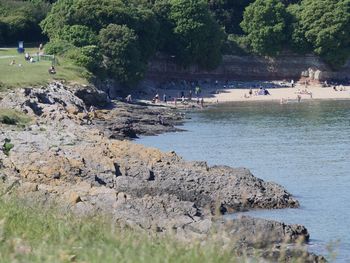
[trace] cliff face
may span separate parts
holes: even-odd
[[[158,56],[149,63],[149,68],[145,78],[156,80],[164,81],[173,79],[190,80],[207,79],[230,80],[268,80],[299,79],[302,77],[308,77],[313,80],[340,79],[350,78],[350,61],[341,69],[336,72],[332,71],[319,57],[312,55],[305,55],[285,54],[275,58],[268,58],[253,56],[224,56],[221,65],[216,69],[212,71],[201,70],[198,66],[192,66],[186,69],[176,65],[173,60],[163,56]]]

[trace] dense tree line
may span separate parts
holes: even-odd
[[[45,1],[39,0],[24,1],[16,0],[0,0],[0,43],[5,44],[12,44],[20,40],[24,40],[28,42],[40,41],[45,38],[39,25],[40,21],[44,19],[51,7],[49,3]]]
[[[274,56],[285,50],[290,50],[301,53],[314,53],[320,56],[334,68],[341,66],[350,56],[350,0],[55,0],[0,0],[0,41],[35,40],[47,36],[50,40],[45,51],[52,53],[62,54],[90,70],[92,73],[116,78],[123,83],[132,85],[142,78],[150,58],[157,52],[162,52],[184,67],[195,63],[205,69],[215,68],[220,62],[222,54],[228,53],[238,54],[242,51],[261,55]]]

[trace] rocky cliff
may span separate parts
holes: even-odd
[[[205,71],[195,66],[191,66],[186,69],[176,65],[172,59],[164,56],[159,55],[152,60],[149,64],[149,68],[146,77],[148,79],[160,81],[177,80],[201,80],[205,79],[210,80],[275,80],[292,79],[297,80],[303,77],[309,77],[311,80],[342,79],[350,78],[350,61],[337,71],[332,71],[319,57],[312,55],[301,55],[285,53],[276,58],[269,58],[254,56],[224,56],[221,65],[216,69],[212,71]]]

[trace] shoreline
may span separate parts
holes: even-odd
[[[249,95],[250,86],[248,82],[247,85],[239,88],[225,87],[221,88],[216,86],[208,86],[203,88],[199,98],[204,98],[204,104],[217,104],[233,102],[254,102],[258,101],[267,102],[276,102],[283,104],[316,100],[350,100],[350,85],[345,86],[341,85],[336,86],[337,92],[333,87],[323,87],[319,84],[312,84],[307,86],[306,89],[304,85],[297,83],[295,87],[264,87],[269,91],[270,95],[254,95],[259,92],[260,88],[252,88],[252,95]],[[196,101],[197,99],[193,92],[193,88],[190,87],[186,88],[159,89],[156,93],[162,98],[165,93],[168,98],[167,104],[161,100],[155,105],[160,105],[180,108],[201,107]],[[185,103],[180,101],[180,94],[185,93]],[[142,101],[152,104],[151,97]],[[191,89],[192,91],[192,99],[189,101],[189,95]],[[177,98],[177,105],[174,105],[174,98]],[[271,81],[270,85],[274,85],[275,83]],[[267,84],[263,82],[257,84]],[[300,96],[300,101],[298,101],[298,96]]]
[[[308,87],[306,90],[301,86],[297,86],[293,88],[272,88],[268,90],[271,95],[255,95],[249,96],[249,89],[228,89],[224,91],[226,92],[216,94],[212,97],[207,97],[204,99],[208,102],[220,103],[229,102],[238,102],[261,101],[277,101],[283,104],[291,102],[298,102],[298,94],[300,97],[300,102],[304,101],[321,100],[350,100],[350,86],[343,86],[345,90],[339,91],[341,90],[336,91],[329,87],[326,88],[315,86]],[[253,89],[253,95],[258,89]]]

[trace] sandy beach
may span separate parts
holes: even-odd
[[[305,100],[316,99],[350,99],[350,86],[337,87],[337,92],[331,87],[324,88],[318,85],[308,86],[306,93],[304,85],[297,85],[293,88],[286,87],[280,88],[272,88],[268,89],[270,95],[254,95],[258,90],[253,88],[253,95],[249,97],[249,89],[231,89],[221,90],[221,92],[210,97],[205,98],[206,102],[226,102],[249,101],[277,101],[285,103],[296,101],[298,101],[298,95],[302,96],[301,97],[301,101]]]

